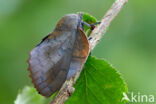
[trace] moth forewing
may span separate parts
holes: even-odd
[[[78,69],[82,69],[84,63],[88,55],[89,51],[89,46],[87,38],[80,28],[81,20],[81,16],[77,14],[70,14],[63,17],[59,21],[56,26],[56,27],[53,32],[44,38],[44,40],[30,52],[30,56],[28,61],[29,65],[30,76],[35,87],[40,94],[47,97],[51,96],[53,93],[60,89],[62,85],[65,81],[67,77],[71,77]]]

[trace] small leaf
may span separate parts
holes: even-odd
[[[113,68],[112,68],[110,64],[103,60],[95,58],[96,57],[89,56],[87,61],[81,74],[75,85],[75,91],[73,94],[66,103],[67,104],[123,104],[128,101],[126,101],[121,98],[125,97],[123,95],[125,92],[126,94],[128,90],[126,85],[124,81],[121,77],[119,73]]]
[[[89,24],[94,24],[98,22],[96,18],[88,13],[82,12],[77,12],[79,13],[83,13],[83,19],[82,17],[83,22],[85,22]],[[84,25],[84,31],[86,32],[86,36],[89,36],[91,32],[91,27]]]
[[[98,22],[97,19],[88,13],[83,12],[83,21],[88,23],[91,24]]]
[[[30,87],[26,86],[18,95],[14,103],[15,104],[46,104],[47,100],[46,98],[38,94],[35,88],[34,87]]]

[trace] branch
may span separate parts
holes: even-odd
[[[125,5],[128,0],[116,0],[113,4],[111,8],[108,11],[101,21],[101,24],[96,27],[92,32],[90,36],[91,40],[89,41],[90,45],[90,51],[94,49],[94,48],[97,44],[99,40],[100,40],[102,36],[106,31],[108,27],[112,21],[120,11],[124,5]],[[75,76],[67,80],[66,81],[63,85],[59,92],[57,94],[50,103],[51,104],[64,104],[66,101],[74,91],[73,85],[74,85],[77,79],[78,79],[81,72],[77,72]]]

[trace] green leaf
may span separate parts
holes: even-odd
[[[125,104],[125,102],[127,102],[124,98],[123,94],[127,93],[128,91],[127,87],[123,79],[122,79],[120,74],[109,64],[105,61],[100,59],[94,58],[96,57],[89,56],[87,61],[81,74],[75,85],[75,91],[73,94],[66,103],[67,104]]]
[[[97,19],[88,13],[83,12],[83,21],[88,23],[91,24],[98,22]]]
[[[18,95],[14,103],[15,104],[46,104],[47,103],[47,99],[44,97],[38,94],[35,88],[34,87],[30,87],[26,86]]]

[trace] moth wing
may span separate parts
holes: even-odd
[[[75,75],[77,71],[83,70],[82,69],[84,65],[84,63],[85,63],[89,53],[89,45],[88,40],[84,32],[82,31],[84,30],[79,29],[79,32],[78,37],[76,41],[75,46],[72,57],[70,67],[68,74],[68,77],[66,78],[69,78]]]
[[[66,79],[68,73],[71,60],[72,56],[73,49],[75,41],[76,35],[76,31],[66,32],[55,31],[50,35],[30,52],[30,56],[28,61],[29,65],[30,76],[32,79],[32,81],[38,92],[44,96],[48,97],[50,96],[59,89],[60,89],[62,85]]]

